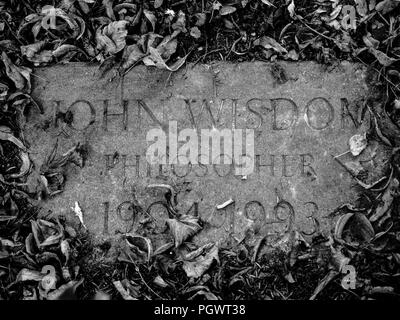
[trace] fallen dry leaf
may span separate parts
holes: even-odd
[[[375,6],[376,11],[383,13],[381,14],[386,14],[392,11],[399,6],[400,2],[400,1],[396,0],[384,0],[380,2]]]
[[[81,281],[71,281],[55,290],[49,293],[47,297],[48,300],[77,300],[77,298],[75,294],[77,288],[83,283],[83,279],[79,280]]]
[[[214,261],[219,261],[218,251],[219,253],[218,246],[214,245],[204,253],[202,249],[200,252],[202,253],[195,257],[191,257],[191,260],[183,260],[183,268],[187,276],[191,278],[198,278],[202,276],[211,266]]]
[[[122,68],[123,70],[127,70],[145,56],[145,54],[136,43],[127,47],[126,48],[124,54]]]
[[[121,282],[122,281],[115,281],[113,282],[114,286],[121,295],[124,300],[137,300],[137,299],[131,296],[127,290],[126,290]]]
[[[390,57],[383,52],[379,50],[372,47],[369,47],[369,51],[374,55],[379,62],[379,63],[385,67],[389,67],[390,66],[396,62],[400,60],[399,59],[395,59]]]
[[[17,282],[32,281],[41,282],[44,276],[44,275],[38,271],[34,270],[30,270],[26,268],[22,268],[24,269],[21,269],[17,276],[16,280]]]
[[[153,255],[153,247],[150,239],[136,234],[126,234],[125,237],[126,237],[126,241],[130,248],[136,249],[140,254],[145,256],[145,259],[148,263]]]

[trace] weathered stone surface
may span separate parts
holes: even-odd
[[[45,115],[33,115],[26,132],[26,138],[30,145],[30,156],[39,167],[58,139],[61,154],[78,142],[90,145],[87,164],[82,170],[71,167],[63,193],[46,201],[43,207],[43,213],[62,214],[73,220],[77,219],[71,209],[77,200],[83,209],[85,222],[89,230],[99,238],[112,236],[117,232],[135,231],[143,214],[132,213],[128,206],[136,199],[156,219],[153,236],[156,242],[164,241],[165,221],[169,215],[160,202],[165,201],[164,192],[146,188],[150,184],[159,183],[172,185],[176,191],[177,210],[194,214],[196,209],[205,227],[196,238],[197,242],[241,240],[246,231],[256,234],[282,233],[291,226],[306,233],[313,232],[313,218],[317,219],[324,230],[329,229],[329,220],[325,218],[336,207],[355,198],[357,190],[351,176],[332,156],[348,151],[348,140],[353,134],[363,132],[363,125],[357,127],[359,103],[365,94],[364,71],[359,65],[343,64],[333,71],[324,71],[319,65],[312,63],[283,63],[289,79],[285,84],[277,83],[271,73],[269,63],[244,63],[239,64],[224,64],[188,66],[176,73],[137,67],[124,78],[111,81],[94,77],[97,68],[78,64],[36,70],[33,96],[45,109]],[[179,130],[186,128],[255,129],[255,172],[244,177],[236,175],[229,165],[158,166],[148,167],[145,157],[147,131],[159,127],[167,129],[170,121],[177,121]],[[56,120],[57,110],[63,112],[71,110],[74,122],[67,124]],[[232,198],[235,202],[220,211],[215,207]]]

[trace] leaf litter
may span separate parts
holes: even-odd
[[[19,1],[0,1],[0,147],[0,298],[33,300],[74,299],[215,299],[398,299],[400,292],[398,277],[400,266],[399,180],[400,74],[400,6],[397,0],[323,1],[271,0],[179,2],[166,1],[105,0]],[[328,216],[337,219],[330,235],[318,233],[307,243],[295,229],[277,241],[278,246],[270,246],[263,235],[253,247],[243,243],[233,246],[222,244],[196,245],[190,240],[205,227],[198,217],[180,214],[174,203],[175,189],[169,185],[152,186],[168,190],[170,218],[166,221],[171,241],[155,249],[148,234],[123,234],[102,244],[93,244],[84,224],[84,218],[79,203],[72,207],[80,223],[72,224],[61,218],[38,218],[38,204],[64,191],[68,165],[85,166],[85,146],[78,145],[59,156],[57,144],[41,166],[33,166],[23,136],[25,108],[31,107],[39,113],[43,110],[30,96],[32,68],[60,63],[97,61],[103,69],[115,69],[121,74],[134,71],[134,67],[140,63],[172,72],[179,70],[186,62],[207,63],[217,60],[236,62],[257,60],[276,62],[280,59],[296,61],[315,60],[332,68],[344,59],[368,65],[369,96],[364,100],[364,108],[371,116],[371,129],[349,139],[349,150],[335,157],[352,175],[364,194],[352,204],[345,204]],[[340,282],[343,270],[350,265],[358,272],[355,288],[344,289]],[[366,156],[378,159],[382,155],[379,144],[387,147],[384,164],[367,167]],[[273,69],[278,84],[288,81],[284,70],[275,62]],[[217,206],[227,206],[233,200]]]

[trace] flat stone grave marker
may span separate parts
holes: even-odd
[[[32,115],[25,131],[26,139],[30,145],[30,156],[37,167],[44,162],[58,140],[59,153],[63,153],[79,142],[88,146],[88,157],[83,170],[70,165],[64,190],[61,194],[46,200],[43,205],[43,214],[63,215],[72,221],[79,222],[71,209],[77,201],[82,209],[86,227],[98,239],[112,237],[119,232],[135,232],[145,216],[153,218],[152,237],[161,244],[168,236],[166,219],[171,218],[165,195],[167,188],[150,186],[155,184],[173,187],[170,204],[177,212],[200,216],[204,228],[194,239],[197,243],[240,241],[247,235],[279,235],[294,227],[306,236],[315,233],[318,223],[323,232],[331,228],[327,215],[343,203],[351,202],[357,197],[357,186],[352,176],[333,157],[349,150],[349,138],[355,134],[365,132],[365,121],[359,124],[359,113],[366,90],[364,68],[355,64],[343,63],[333,70],[324,70],[317,63],[281,63],[287,79],[278,78],[272,74],[273,64],[257,62],[236,64],[188,65],[175,73],[152,68],[136,67],[123,78],[98,78],[98,67],[79,64],[36,69],[35,74],[33,96],[44,108],[44,115]],[[200,134],[205,128],[212,132],[231,131],[239,129],[254,133],[254,156],[247,158],[254,170],[249,173],[236,175],[235,164],[207,164],[201,161],[188,164],[174,163],[158,164],[149,164],[146,157],[149,146],[156,142],[146,140],[148,132],[165,132],[169,152],[181,131],[189,129]],[[71,122],[66,123],[56,117],[59,112],[69,113]],[[138,203],[143,211],[136,211]],[[178,147],[185,143],[180,140]]]

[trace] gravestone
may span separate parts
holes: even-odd
[[[333,70],[323,70],[320,65],[313,63],[280,63],[287,76],[275,77],[272,64],[258,62],[236,64],[218,63],[211,65],[188,65],[175,73],[138,66],[122,78],[97,77],[98,67],[79,64],[42,68],[35,70],[33,97],[44,107],[44,115],[32,115],[25,132],[26,138],[30,145],[30,156],[37,167],[44,162],[58,140],[59,153],[64,153],[79,142],[88,146],[88,156],[84,169],[69,166],[64,192],[43,202],[42,214],[63,215],[72,221],[78,221],[71,208],[77,201],[82,209],[85,225],[98,240],[111,237],[120,232],[135,232],[145,217],[152,217],[153,238],[161,244],[169,236],[165,221],[173,216],[167,207],[181,213],[200,216],[204,228],[194,239],[197,243],[240,241],[247,235],[279,235],[294,227],[306,236],[314,234],[318,225],[322,231],[328,231],[331,226],[327,215],[343,203],[351,202],[357,197],[357,187],[353,178],[334,157],[349,150],[348,139],[355,134],[365,132],[368,121],[360,122],[361,101],[366,96],[365,71],[361,66],[344,62]],[[254,134],[254,155],[248,158],[254,168],[251,172],[236,174],[235,165],[202,162],[192,163],[170,163],[171,155],[163,163],[149,164],[145,155],[152,142],[145,138],[154,129],[165,133],[169,151],[182,130],[189,129],[199,134],[204,129],[214,132],[239,130]],[[67,123],[56,117],[60,112],[69,113],[71,120]],[[170,201],[166,200],[167,187],[151,185],[171,186],[173,191]],[[143,211],[137,210],[139,204]]]

